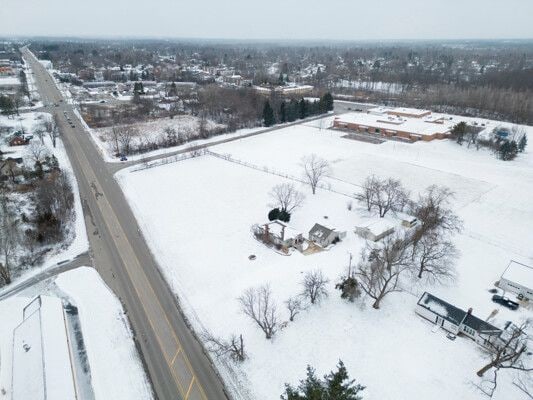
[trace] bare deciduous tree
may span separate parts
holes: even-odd
[[[486,352],[489,358],[489,362],[476,373],[480,377],[493,368],[497,370],[504,369],[511,369],[521,371],[533,371],[533,367],[528,367],[523,361],[523,356],[527,350],[527,345],[529,340],[528,331],[531,321],[527,320],[519,326],[511,324],[504,331],[501,337],[491,340],[486,343]]]
[[[59,132],[57,124],[57,118],[55,115],[51,118],[47,118],[43,121],[43,125],[45,129],[47,134],[51,141],[54,148],[56,147],[56,142],[58,135],[59,137]]]
[[[272,298],[272,294],[269,285],[265,285],[260,287],[247,289],[243,295],[239,297],[239,299],[243,313],[252,319],[263,331],[265,333],[266,339],[271,339],[278,329],[278,318],[276,305]]]
[[[238,335],[232,335],[229,340],[227,340],[214,336],[208,332],[204,332],[202,335],[202,338],[206,344],[206,347],[218,357],[229,355],[233,360],[241,362],[246,359],[246,355],[244,349],[244,343],[242,334]]]
[[[419,223],[414,235],[413,239],[415,243],[428,232],[436,231],[440,231],[446,234],[450,234],[462,231],[462,222],[450,207],[450,202],[454,195],[452,191],[445,187],[440,187],[433,185],[426,189],[426,190],[413,205],[412,214],[418,219]]]
[[[404,188],[399,180],[391,178],[385,179],[383,180],[373,175],[371,175],[365,179],[362,185],[362,191],[358,194],[356,194],[356,198],[364,201],[368,211],[370,211],[377,207],[380,217],[384,217],[389,211],[401,211],[407,204],[409,200],[409,192]]]
[[[458,257],[458,251],[452,242],[441,237],[438,232],[430,232],[420,238],[414,246],[413,251],[413,271],[420,280],[423,276],[429,283],[437,282],[442,283],[448,280],[453,280],[455,276],[455,262]]]
[[[302,303],[300,299],[296,297],[290,297],[285,303],[286,307],[289,312],[289,320],[292,322],[297,314],[299,314],[303,307],[302,308]]]
[[[531,324],[531,320],[526,320],[519,326],[509,323],[504,330],[501,336],[488,340],[486,343],[485,351],[489,358],[489,362],[476,373],[480,377],[484,377],[487,372],[492,370],[492,375],[489,379],[484,379],[480,385],[475,385],[480,391],[488,397],[492,398],[498,386],[498,372],[503,369],[513,370],[521,374],[525,374],[525,378],[519,374],[517,380],[513,382],[516,387],[531,398],[531,380],[527,380],[530,376],[533,370],[533,366],[527,363],[523,358],[527,354],[528,344],[530,337],[528,331]]]
[[[316,270],[306,273],[302,282],[303,289],[301,295],[309,300],[312,305],[320,301],[322,297],[328,297],[328,292],[326,286],[329,280],[324,277],[321,270]]]
[[[302,158],[302,165],[304,169],[304,176],[309,185],[311,186],[312,192],[314,195],[316,193],[316,189],[320,181],[329,173],[330,169],[329,163],[315,154],[311,154]]]
[[[373,308],[378,309],[383,298],[389,293],[401,291],[399,284],[399,279],[403,272],[407,270],[411,264],[411,255],[408,250],[409,244],[404,237],[397,234],[393,234],[383,238],[381,246],[377,248],[372,247],[368,242],[361,255],[361,260],[358,266],[358,270],[355,274],[362,289],[368,296],[375,300],[373,304]]]
[[[356,197],[363,200],[365,203],[368,211],[370,212],[375,205],[376,193],[380,190],[381,182],[375,175],[370,175],[372,176],[367,177],[364,182],[362,186],[362,192],[358,195]]]
[[[384,217],[389,211],[400,211],[404,208],[408,201],[409,196],[408,191],[404,188],[399,180],[391,178],[389,178],[379,183],[374,199],[375,204],[378,209],[380,217]]]
[[[36,163],[41,164],[49,153],[46,147],[40,143],[32,140],[28,147],[29,152],[33,161]]]
[[[3,190],[0,193],[0,257],[2,257],[2,262],[0,262],[0,283],[6,284],[6,285],[11,283],[12,266],[11,263],[13,255],[19,241],[20,233],[18,222],[14,214],[14,212],[8,203],[7,193]]]
[[[305,197],[302,193],[297,190],[293,184],[288,183],[278,184],[279,185],[274,186],[270,193],[270,195],[274,202],[270,206],[274,208],[278,207],[289,214],[303,204]]]

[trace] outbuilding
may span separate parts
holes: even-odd
[[[505,291],[515,293],[518,297],[525,298],[529,300],[533,300],[533,267],[511,260],[509,264],[503,273],[498,283],[498,287]]]
[[[395,229],[396,224],[392,221],[386,218],[375,218],[373,219],[369,219],[368,222],[362,224],[358,226],[356,226],[355,233],[361,237],[365,239],[370,240],[376,242],[389,235],[393,233]]]

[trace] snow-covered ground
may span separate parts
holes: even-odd
[[[174,128],[179,135],[188,135],[193,139],[182,145],[162,148],[140,154],[128,155],[128,160],[134,161],[154,156],[166,154],[179,150],[194,146],[221,140],[258,131],[265,128],[260,127],[241,129],[235,132],[213,136],[207,139],[194,139],[198,134],[198,118],[188,115],[174,117],[173,119],[165,118],[147,122],[132,125],[138,130],[139,134],[134,142],[139,142],[156,141],[164,139],[166,135],[165,128]],[[115,156],[114,145],[112,141],[111,128],[99,128],[95,129],[91,128],[82,120],[85,128],[90,134],[94,142],[107,162],[116,162],[120,163],[120,159]],[[210,122],[210,129],[214,129],[220,126]]]
[[[129,324],[119,301],[105,284],[94,269],[83,267],[59,275],[54,282],[49,282],[39,288],[31,288],[15,297],[0,301],[0,383],[0,399],[11,400],[11,376],[13,329],[22,321],[22,310],[38,293],[67,300],[78,308],[81,327],[91,373],[91,382],[96,400],[119,399],[133,399],[148,400],[153,398],[150,387],[132,338],[132,334]],[[30,381],[34,377],[28,376],[24,378]]]
[[[61,261],[71,259],[82,253],[86,252],[89,247],[82,207],[77,182],[69,159],[60,136],[57,140],[55,149],[53,146],[50,138],[45,136],[44,141],[47,151],[55,156],[61,169],[68,174],[71,182],[75,201],[74,206],[75,221],[73,221],[69,234],[64,244],[66,245],[57,246],[54,250],[46,255],[42,265],[26,271],[15,279],[23,279],[40,272],[52,266]],[[33,141],[41,141],[34,133],[36,129],[41,123],[44,118],[50,118],[50,114],[37,112],[26,112],[12,118],[4,116],[0,116],[0,126],[7,126],[15,130],[23,129],[26,133],[34,135]],[[3,139],[0,145],[0,149],[4,154],[4,158],[11,157],[24,157],[25,163],[32,164],[28,146],[22,146],[10,147]]]
[[[249,359],[240,366],[219,362],[222,373],[233,389],[241,388],[242,397],[263,400],[276,398],[282,393],[285,382],[296,383],[304,376],[306,364],[314,366],[320,375],[332,370],[339,359],[344,361],[352,377],[368,387],[364,393],[365,400],[386,399],[451,399],[480,400],[485,398],[471,383],[480,383],[475,373],[486,362],[481,349],[468,339],[447,340],[443,331],[432,332],[432,325],[414,314],[415,304],[425,289],[462,309],[473,307],[474,314],[484,319],[498,307],[498,320],[519,322],[533,313],[524,309],[512,312],[492,304],[489,291],[511,259],[533,265],[533,212],[530,199],[533,193],[533,152],[527,151],[512,162],[502,162],[485,150],[467,149],[447,140],[410,144],[388,142],[378,145],[341,138],[344,133],[320,128],[328,124],[315,121],[273,132],[213,147],[211,151],[248,163],[249,167],[208,155],[138,172],[121,171],[118,177],[153,252],[196,329],[227,337],[233,333],[243,334]],[[354,234],[353,228],[367,213],[352,199],[329,190],[319,190],[314,197],[308,187],[296,181],[297,187],[307,195],[304,206],[293,214],[290,224],[305,235],[316,222],[348,232],[347,237],[328,251],[306,256],[296,252],[289,256],[282,256],[256,242],[249,231],[252,224],[265,222],[270,203],[269,192],[273,186],[288,180],[265,170],[278,172],[298,178],[302,174],[301,158],[314,152],[330,162],[333,170],[325,183],[335,191],[353,193],[368,174],[400,178],[415,199],[419,191],[432,184],[448,186],[456,192],[455,209],[464,220],[465,231],[455,239],[462,256],[457,264],[458,280],[447,286],[408,285],[404,293],[394,293],[385,298],[380,311],[372,309],[368,298],[352,304],[340,299],[334,285],[347,266],[350,252],[356,261],[365,242]],[[300,292],[303,273],[320,268],[329,279],[329,298],[301,314],[271,341],[240,311],[237,299],[247,288],[269,283],[283,321],[289,319],[282,302]],[[511,373],[502,373],[495,399],[522,399],[510,383]],[[350,212],[346,204],[351,201],[354,206]],[[253,262],[247,258],[252,254],[257,255]]]

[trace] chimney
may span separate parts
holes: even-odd
[[[285,226],[283,223],[281,231],[281,240],[284,241],[285,239],[284,234],[285,230]]]
[[[470,307],[467,312],[468,315],[472,315],[473,309]]]

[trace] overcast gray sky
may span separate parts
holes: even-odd
[[[331,39],[349,40],[395,39],[528,38],[533,38],[533,0],[287,0],[187,0],[0,0],[0,35],[91,36],[127,36],[244,39]]]

